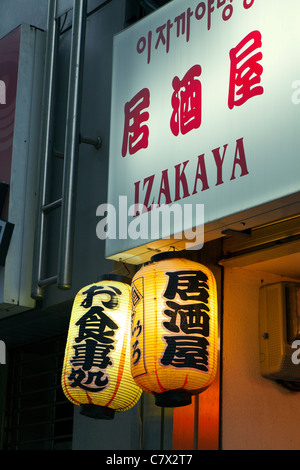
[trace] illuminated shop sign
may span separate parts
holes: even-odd
[[[293,195],[299,191],[298,177],[300,166],[297,150],[299,146],[297,84],[300,77],[300,64],[298,57],[300,35],[298,25],[300,10],[299,2],[292,0],[283,16],[281,1],[252,0],[230,1],[223,0],[205,1],[192,0],[185,2],[175,0],[114,37],[109,186],[108,203],[117,209],[120,195],[127,198],[128,206],[137,208],[130,213],[129,220],[143,220],[165,205],[181,207],[183,216],[185,204],[204,204],[204,224],[208,231],[217,220],[224,226],[226,218],[234,216],[236,222],[243,220],[239,213],[263,214],[263,205]],[[131,260],[131,255],[144,253],[152,240],[140,237],[119,239],[106,237],[106,257]],[[193,229],[201,222],[194,211],[185,228]],[[160,242],[156,242],[155,248],[160,248]]]

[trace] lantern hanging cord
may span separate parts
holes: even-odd
[[[126,269],[128,274],[130,274],[130,272],[126,263],[122,262],[124,263],[122,263],[123,265]]]
[[[118,266],[107,274],[117,275],[128,276],[130,279],[133,275],[133,274],[128,267],[127,263],[124,262],[120,260],[120,261],[116,262],[118,263]],[[126,273],[124,275],[124,269],[126,269]]]

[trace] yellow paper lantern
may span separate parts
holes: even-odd
[[[67,398],[73,403],[81,407],[81,414],[95,418],[112,419],[116,411],[126,411],[136,404],[142,392],[133,380],[130,369],[130,339],[131,305],[130,285],[116,275],[104,276],[97,282],[81,289],[75,298],[72,310],[62,373],[62,388]]]
[[[132,347],[131,365],[132,375],[138,386],[148,393],[154,394],[157,406],[184,406],[191,403],[191,396],[204,391],[213,381],[216,374],[217,362],[218,324],[216,283],[212,272],[202,264],[182,258],[179,252],[168,252],[152,257],[151,263],[141,268],[133,278],[131,295],[133,315],[131,349]]]

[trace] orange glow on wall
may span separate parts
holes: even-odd
[[[191,403],[191,397],[205,390],[213,381],[216,374],[217,361],[218,324],[216,283],[212,272],[202,264],[182,258],[178,252],[170,252],[154,256],[151,263],[141,268],[132,281],[132,301],[133,317],[131,345],[132,349],[131,368],[134,380],[144,391],[154,394],[157,406],[184,406]]]
[[[219,411],[220,405],[220,381],[219,372],[218,370],[216,376],[210,387],[202,394],[196,395],[192,397],[192,403],[188,406],[181,408],[174,408],[173,413],[173,450],[219,450],[219,433],[220,425],[219,421],[220,415]]]
[[[115,411],[126,411],[136,404],[140,397],[142,391],[133,380],[130,369],[130,332],[131,304],[130,285],[120,281],[118,277],[110,276],[100,281],[82,288],[75,297],[71,317],[65,354],[62,376],[62,388],[67,398],[76,405],[81,406],[81,413],[95,418],[113,419]]]

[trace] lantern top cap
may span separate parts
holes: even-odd
[[[180,251],[167,251],[169,252],[164,252],[156,254],[151,257],[151,262],[156,262],[167,259],[184,258],[186,258],[186,254]]]
[[[98,276],[97,278],[97,282],[103,281],[103,280],[120,282],[128,284],[131,284],[131,280],[128,278],[124,276],[115,274],[111,273],[113,274],[103,274]]]

